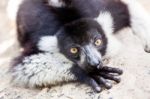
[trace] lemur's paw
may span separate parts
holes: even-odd
[[[110,80],[117,82],[115,83],[119,83],[121,81],[120,77],[117,76],[119,76],[124,72],[120,69],[118,68],[108,67],[106,66],[104,67],[100,70],[99,70],[93,74],[92,74],[91,78],[92,76],[91,83],[92,87],[98,92],[102,91],[101,85],[102,86],[106,87],[104,88],[111,89],[112,87],[112,83],[107,81]]]

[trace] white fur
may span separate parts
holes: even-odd
[[[12,71],[13,79],[14,83],[18,85],[19,86],[35,87],[38,86],[48,86],[60,84],[64,82],[75,81],[76,79],[73,74],[70,73],[70,68],[72,67],[73,63],[63,56],[62,54],[58,53],[54,52],[56,53],[50,52],[52,53],[40,53],[35,55],[29,56],[24,58],[23,62],[19,64],[16,66],[14,66]]]
[[[95,19],[101,26],[105,33],[106,37],[108,41],[108,43],[106,51],[106,57],[111,57],[115,56],[121,47],[121,43],[118,41],[113,33],[114,32],[113,25],[114,24],[113,19],[110,13],[108,12],[100,12],[99,16]]]
[[[114,30],[113,27],[113,19],[110,13],[108,12],[100,12],[99,16],[96,18],[95,19],[102,27],[105,33],[109,33],[112,34]]]
[[[45,36],[41,37],[39,41],[37,47],[38,45],[38,48],[42,51],[47,51],[45,52],[53,51],[58,52],[59,51],[58,46],[57,42],[58,44],[57,37],[55,36]]]
[[[144,46],[146,51],[150,52],[150,16],[140,4],[140,3],[135,0],[122,0],[122,2],[124,2],[128,7],[130,15],[131,26],[132,26],[133,31],[135,34],[136,35],[140,38]]]
[[[49,5],[53,6],[54,7],[61,7],[65,6],[65,3],[61,0],[48,0]]]

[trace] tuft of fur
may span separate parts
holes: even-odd
[[[64,4],[63,0],[48,0],[49,5],[55,7],[61,7],[65,6],[65,2]]]
[[[58,52],[59,51],[57,37],[55,36],[45,36],[41,37],[38,43],[38,45],[37,45],[39,50],[47,52],[54,51]]]

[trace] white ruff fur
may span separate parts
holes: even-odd
[[[95,19],[101,26],[105,33],[106,37],[108,41],[107,50],[106,51],[106,55],[104,56],[108,57],[112,57],[116,55],[120,49],[121,47],[121,43],[118,41],[113,33],[114,32],[113,25],[114,24],[113,19],[110,13],[108,12],[100,12],[99,16]]]
[[[38,48],[42,51],[47,51],[45,52],[53,51],[58,52],[59,51],[57,41],[57,37],[55,36],[44,36],[42,37],[41,37],[39,41],[37,47],[38,45]]]
[[[102,27],[105,33],[107,33],[112,34],[114,30],[113,27],[113,19],[110,13],[105,11],[106,12],[100,12],[99,16],[96,18],[95,19]]]
[[[72,67],[73,63],[64,57],[62,54],[58,53],[54,52],[56,53],[40,53],[35,55],[29,56],[24,58],[23,62],[14,67],[13,68],[12,72],[13,78],[14,83],[19,86],[33,87],[40,86],[47,86],[56,85],[60,84],[64,82],[75,81],[76,79],[72,73],[71,75],[70,68]]]
[[[142,42],[145,49],[145,51],[150,52],[150,16],[140,4],[138,1],[134,0],[122,0],[122,2],[124,2],[128,7],[130,15],[131,26],[133,31],[135,34],[136,35],[140,38]]]
[[[61,7],[65,6],[65,3],[61,0],[48,0],[49,5],[55,7]]]

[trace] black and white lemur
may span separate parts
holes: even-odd
[[[112,74],[115,73],[121,74],[122,70],[115,68],[104,66],[102,62],[103,57],[108,56],[113,56],[118,50],[120,45],[119,41],[115,37],[115,33],[122,29],[126,27],[131,27],[135,35],[137,35],[141,39],[145,51],[150,53],[150,18],[148,14],[136,0],[23,0],[19,7],[17,15],[17,21],[18,39],[20,44],[23,49],[22,53],[19,57],[15,59],[14,63],[10,70],[13,76],[13,81],[19,84],[24,85],[30,87],[38,87],[56,85],[65,82],[71,82],[77,80],[86,83],[90,85],[97,91],[101,91],[100,85],[103,85],[107,88],[111,88],[111,84],[106,79],[113,80],[119,83],[120,78]]]

